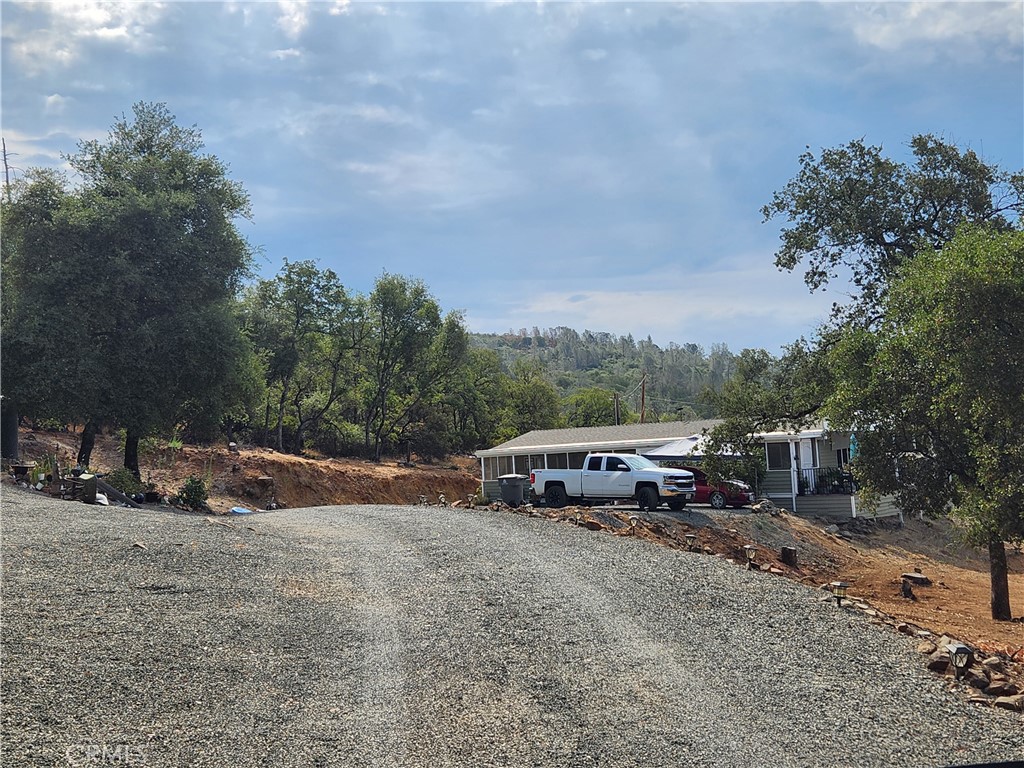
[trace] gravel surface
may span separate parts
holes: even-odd
[[[206,518],[157,509],[137,511],[48,500],[7,486],[2,497],[3,608],[2,765],[305,766],[933,766],[1024,758],[1024,717],[975,706],[924,669],[911,640],[867,623],[861,615],[820,601],[820,592],[708,557],[509,513],[414,507],[354,506],[281,511],[208,522]]]

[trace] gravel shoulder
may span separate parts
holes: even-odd
[[[937,766],[1024,758],[1024,722],[1019,714],[975,708],[922,669],[911,640],[868,624],[862,616],[819,601],[820,592],[711,558],[520,515],[455,509],[375,506],[318,507],[209,521],[169,511],[87,507],[4,488],[2,500],[2,764],[7,765],[87,765],[90,747],[121,749],[134,765],[161,766],[752,766]]]

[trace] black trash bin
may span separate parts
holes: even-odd
[[[525,490],[529,482],[529,477],[517,474],[509,474],[498,477],[503,502],[513,507],[517,507],[524,503],[525,496]]]

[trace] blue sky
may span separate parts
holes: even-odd
[[[773,350],[814,328],[843,288],[810,295],[799,273],[779,272],[772,263],[782,221],[762,223],[759,208],[796,172],[798,154],[863,138],[902,160],[915,133],[936,133],[1010,170],[1024,168],[1024,3],[361,3],[330,2],[2,3],[2,130],[14,166],[59,165],[80,139],[103,138],[114,119],[140,100],[166,102],[181,124],[199,125],[209,150],[224,160],[253,197],[253,221],[242,223],[264,277],[276,273],[284,260],[312,259],[336,271],[347,287],[366,294],[383,270],[422,278],[445,309],[463,309],[470,330],[485,332],[565,326],[672,342]]]

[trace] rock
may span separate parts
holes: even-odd
[[[928,655],[933,654],[937,649],[936,645],[930,641],[926,641],[920,642],[916,648],[916,650],[920,653]]]
[[[993,703],[995,707],[1018,712],[1024,712],[1024,695],[1016,695],[1012,696],[1005,696],[996,698]]]
[[[931,654],[927,663],[926,668],[933,672],[940,673],[944,673],[950,668],[950,661],[948,655],[944,650],[940,648],[935,651]]]
[[[840,529],[838,525],[832,524],[822,529],[822,532],[831,535],[835,535],[839,533]]]
[[[1011,697],[1020,694],[1020,690],[1016,684],[1004,679],[1005,680],[994,681],[990,682],[984,690],[989,695],[994,696]]]
[[[1005,669],[1005,666],[1003,660],[995,656],[991,656],[981,660],[980,663],[990,670],[1001,672]]]
[[[901,633],[911,636],[916,636],[917,628],[909,624],[900,622],[896,626],[896,630]]]
[[[991,706],[992,700],[986,696],[976,694],[972,694],[968,699],[968,703],[978,704],[986,706]]]
[[[778,568],[774,567],[770,567],[770,573],[778,575],[782,575],[786,572]]]
[[[908,581],[916,585],[923,586],[929,586],[933,583],[929,578],[918,572],[914,572],[912,573],[905,573],[901,574],[901,579]]]
[[[971,670],[966,673],[964,680],[971,687],[980,690],[986,690],[989,684],[987,677],[983,674],[975,670]]]

